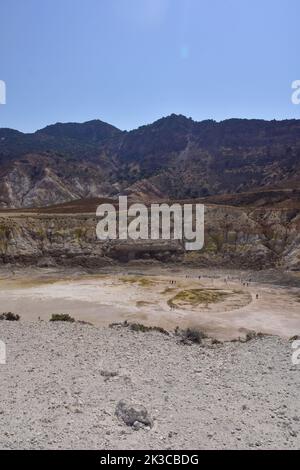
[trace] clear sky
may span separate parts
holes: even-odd
[[[300,118],[300,107],[291,103],[291,82],[300,78],[300,0],[0,0],[0,79],[7,83],[7,105],[0,105],[0,127],[10,127],[25,131],[32,131],[54,122],[83,121],[98,118],[124,129],[131,129],[172,113],[180,113],[197,120],[212,118],[218,120],[234,117],[273,119]]]

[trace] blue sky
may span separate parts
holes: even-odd
[[[53,122],[82,121],[98,118],[124,129],[131,129],[172,113],[180,113],[197,120],[212,118],[218,120],[234,117],[273,119],[300,118],[300,107],[291,103],[291,82],[300,78],[300,0],[0,0],[1,14],[0,39],[1,48],[0,63],[0,79],[7,83],[7,105],[0,105],[0,127],[10,127],[25,131],[33,131]]]

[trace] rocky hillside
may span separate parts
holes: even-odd
[[[68,212],[56,211],[45,211],[0,213],[0,264],[4,263],[46,266],[57,265],[95,267],[134,260],[142,260],[150,263],[158,261],[186,263],[199,267],[212,266],[216,267],[266,269],[275,267],[285,269],[300,270],[300,212],[295,209],[246,208],[211,205],[206,207],[205,224],[205,247],[200,251],[185,252],[183,245],[180,241],[99,241],[96,237],[96,228],[97,220],[94,214],[80,211],[74,215],[74,208]]]
[[[165,198],[180,199],[239,193],[262,189],[300,189],[300,120],[271,121],[232,119],[218,123],[212,120],[197,122],[180,115],[172,115],[130,132],[125,132],[98,120],[81,124],[73,123],[51,125],[32,134],[26,134],[10,129],[0,129],[0,208],[44,206],[82,198],[115,196],[121,193],[129,194],[142,199]]]

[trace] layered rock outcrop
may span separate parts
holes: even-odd
[[[205,245],[201,251],[185,251],[183,242],[176,240],[101,241],[97,239],[96,232],[97,219],[94,214],[71,214],[13,213],[0,215],[0,263],[6,263],[46,266],[51,265],[72,265],[95,267],[118,262],[126,262],[140,259],[148,262],[155,261],[189,263],[197,266],[234,267],[259,269],[277,267],[296,270],[300,269],[300,212],[294,209],[251,209],[212,205],[205,208]]]

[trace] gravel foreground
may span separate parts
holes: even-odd
[[[213,345],[181,344],[176,337],[154,332],[133,332],[126,328],[97,328],[90,325],[42,322],[34,323],[1,321],[0,326],[0,339],[6,343],[7,363],[0,366],[0,449],[224,449],[300,448],[300,365],[292,365],[291,358],[291,342],[275,337],[257,338],[244,343],[234,342]],[[152,426],[139,427],[127,425],[114,414],[120,400],[144,406],[148,413]]]

